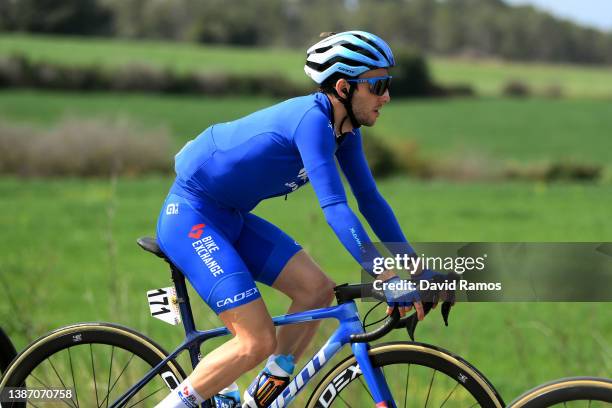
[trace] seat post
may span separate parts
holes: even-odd
[[[191,308],[184,275],[173,265],[171,263],[172,280],[176,290],[178,304],[184,328],[187,338],[193,335],[195,330],[195,325]],[[195,368],[199,361],[200,355],[199,345],[193,345],[189,347],[189,353],[193,368]]]
[[[176,291],[176,295],[180,313],[187,340],[188,342],[196,336],[196,331],[184,276],[160,248],[156,238],[148,237],[141,237],[137,239],[138,245],[145,250],[156,255],[158,257],[163,259],[169,264],[171,271],[171,277]],[[194,368],[198,364],[200,355],[200,343],[188,346],[191,360]]]
[[[186,334],[189,334],[195,330],[195,326],[185,281],[184,275],[173,266],[171,266],[172,276],[172,280],[175,287],[181,315]]]

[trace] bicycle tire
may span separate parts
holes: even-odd
[[[571,377],[557,380],[537,386],[533,389],[528,391],[520,396],[511,403],[508,407],[515,408],[543,408],[575,401],[594,401],[612,404],[612,379],[592,377]],[[589,406],[594,408],[600,404],[589,404]]]
[[[7,367],[17,354],[14,346],[7,334],[6,334],[2,328],[0,328],[0,375],[5,372]]]
[[[384,369],[396,365],[407,366],[406,394],[401,398],[394,394],[396,400],[400,399],[399,407],[403,401],[405,407],[410,397],[410,407],[415,406],[413,395],[408,395],[408,385],[410,381],[410,367],[414,365],[418,368],[412,371],[433,370],[432,378],[425,402],[425,406],[432,400],[431,388],[436,371],[445,374],[443,381],[451,386],[455,382],[454,387],[441,404],[447,407],[453,407],[453,401],[457,401],[461,394],[457,394],[451,401],[452,395],[459,386],[464,390],[459,392],[467,395],[456,406],[467,407],[471,405],[466,402],[466,397],[474,400],[476,404],[486,408],[500,408],[505,406],[503,399],[491,384],[476,368],[460,357],[440,348],[422,343],[410,342],[392,342],[374,346],[369,352],[370,357],[374,367],[382,367],[387,381],[394,378]],[[364,400],[368,400],[369,392],[360,378],[361,374],[355,374],[355,370],[358,366],[355,357],[351,355],[339,363],[327,373],[317,386],[310,397],[306,406],[310,408],[326,408],[336,406],[354,406],[348,402],[354,401],[355,406],[374,406],[370,395],[368,405]],[[362,387],[356,386],[349,389],[358,379]],[[357,390],[362,395],[357,397]],[[395,388],[390,385],[392,392]],[[347,395],[341,393],[345,390]]]
[[[57,329],[34,341],[19,354],[8,368],[0,384],[0,390],[10,387],[55,388],[74,388],[75,397],[73,401],[76,406],[107,406],[167,356],[166,352],[152,340],[133,330],[119,325],[107,323],[80,323]],[[163,392],[155,397],[163,397],[186,377],[184,371],[176,361],[170,360],[162,369],[161,374],[153,378],[145,387],[156,387]],[[25,407],[25,403],[18,402],[8,403],[4,402],[2,408]],[[130,400],[129,406],[142,397],[143,389]],[[89,390],[81,396],[89,402],[79,401],[79,390]],[[66,382],[61,374],[67,373],[70,369],[71,378],[66,377]],[[99,395],[99,387],[102,392],[106,388],[106,397]],[[101,366],[103,370],[97,378],[96,373]],[[95,389],[95,401],[91,394]],[[118,383],[121,390],[116,388]],[[120,379],[127,373],[127,377]],[[138,375],[131,372],[137,371]],[[77,373],[75,377],[75,366]]]

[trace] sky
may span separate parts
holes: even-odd
[[[586,25],[601,29],[608,31],[612,31],[612,0],[505,0],[505,2],[513,5],[524,4],[528,4],[549,12],[559,17],[571,20],[582,25]]]

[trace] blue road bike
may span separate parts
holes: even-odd
[[[390,407],[504,407],[504,402],[490,382],[474,367],[462,358],[435,346],[411,341],[370,344],[397,328],[407,328],[411,338],[417,321],[414,315],[401,319],[397,310],[378,327],[369,333],[361,320],[355,300],[372,296],[384,302],[384,295],[373,290],[370,284],[344,284],[335,288],[336,306],[276,317],[272,319],[276,326],[302,323],[320,319],[335,319],[340,324],[329,339],[295,376],[285,390],[269,407],[282,408],[292,403],[296,397],[344,346],[350,345],[351,353],[327,372],[302,405],[311,408],[344,407]],[[74,390],[67,399],[51,401],[54,406],[83,407],[154,407],[169,391],[179,385],[186,375],[176,359],[180,353],[187,352],[193,368],[199,362],[201,345],[207,340],[230,334],[226,328],[198,331],[195,327],[184,277],[162,252],[153,238],[142,238],[137,241],[141,247],[169,263],[176,292],[176,299],[186,334],[184,342],[170,353],[142,334],[122,326],[106,323],[80,323],[58,329],[36,340],[17,356],[0,382],[0,391],[15,387],[52,389],[57,388]],[[9,401],[5,397],[2,407],[48,406],[33,400]],[[213,407],[212,400],[203,404],[207,408]],[[431,303],[424,303],[427,311]]]

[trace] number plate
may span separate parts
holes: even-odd
[[[151,316],[173,325],[181,324],[180,314],[176,295],[176,291],[174,287],[167,287],[147,291],[147,295]]]

